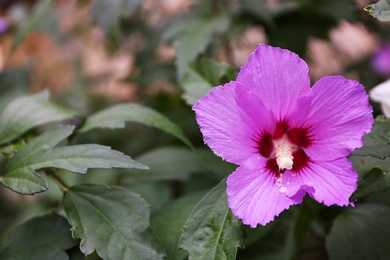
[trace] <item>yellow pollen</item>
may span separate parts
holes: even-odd
[[[293,159],[291,146],[285,141],[282,141],[282,142],[276,145],[276,150],[275,148],[276,156],[276,161],[278,165],[280,170],[285,170],[283,169],[291,170],[293,166]]]

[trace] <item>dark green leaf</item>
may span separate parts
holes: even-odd
[[[330,17],[337,20],[344,19],[349,20],[347,21],[352,21],[356,19],[356,8],[354,5],[354,0],[342,0],[344,1],[336,0],[322,0],[310,1],[303,0],[299,1],[300,9],[302,9],[307,13],[317,16]]]
[[[279,16],[274,19],[278,29],[270,32],[267,36],[268,42],[270,45],[288,49],[294,52],[300,56],[305,56],[308,46],[309,39],[313,37],[320,38],[327,38],[329,34],[329,30],[336,26],[339,20],[327,15],[313,14],[309,12],[305,12],[301,9],[297,8],[298,9],[293,9],[280,16]],[[306,1],[309,2],[317,2],[315,1]]]
[[[143,169],[148,168],[143,165],[134,161],[129,157],[119,152],[112,150],[108,147],[93,144],[69,146],[53,148],[53,147],[72,133],[74,128],[73,126],[66,126],[53,129],[32,140],[16,153],[9,161],[5,169],[5,173],[0,180],[5,186],[17,192],[24,194],[32,194],[47,190],[47,184],[46,180],[34,171],[45,168],[59,168],[78,173],[85,173],[88,168],[110,168],[114,167],[123,168],[139,168]]]
[[[181,234],[182,236],[183,227],[186,221],[190,215],[193,209],[200,199],[204,196],[205,192],[196,192],[176,200],[170,203],[165,205],[161,210],[152,215],[151,224],[156,234],[160,239],[167,253],[168,259],[173,259],[177,260],[181,259],[185,259],[189,256],[187,252],[179,249],[179,245],[178,245]]]
[[[94,18],[106,34],[113,30],[118,24],[119,19],[123,17],[128,17],[132,15],[137,9],[141,5],[141,0],[109,0],[111,1],[103,0],[94,0],[91,11]]]
[[[53,2],[53,0],[39,0],[41,1],[37,2],[32,11],[27,18],[19,27],[16,33],[12,46],[12,50],[14,50],[23,40],[30,30],[37,26],[40,21],[44,18],[46,14],[49,10]]]
[[[66,252],[69,257],[68,259],[71,260],[86,260],[86,258],[85,256],[81,251],[78,245],[74,247],[66,251]]]
[[[375,118],[376,119],[371,132],[364,137],[364,143],[363,147],[356,149],[352,154],[357,155],[372,156],[381,159],[385,159],[386,157],[390,157],[390,120],[382,117]]]
[[[375,168],[374,168],[363,177],[362,183],[360,183],[357,190],[351,195],[350,200],[351,201],[353,201],[357,199],[373,193],[383,191],[389,188],[390,188],[390,176],[387,171],[383,171],[381,168],[377,167]]]
[[[286,239],[284,254],[284,259],[294,259],[296,258],[302,243],[304,236],[306,235],[311,223],[312,217],[306,205],[304,206],[302,205],[299,209],[299,211],[292,225],[290,225]],[[311,203],[310,201],[306,203]]]
[[[95,249],[103,259],[113,259],[117,260],[122,259],[162,259],[166,256],[162,247],[149,225],[149,206],[139,195],[118,187],[108,187],[97,185],[89,185],[88,184],[71,187],[64,195],[63,201],[64,207],[70,223],[73,227],[72,232],[74,238],[81,238],[80,250],[86,255],[90,255]]]
[[[214,188],[207,194],[203,198],[197,205],[186,222],[183,229],[183,233],[180,239],[180,248],[189,252],[189,259],[235,259],[238,247],[243,247],[244,233],[241,225],[241,221],[233,215],[227,203],[226,186],[226,179],[224,179]]]
[[[266,2],[255,0],[240,0],[242,7],[245,11],[258,17],[268,25],[271,29],[275,30],[276,26],[274,21],[273,20],[273,14],[272,10],[277,8],[269,8],[269,7],[266,3]],[[279,4],[276,6],[281,6],[286,4],[284,3],[283,4]]]
[[[27,259],[31,260],[54,259],[69,259],[65,251],[79,243],[71,237],[70,226],[66,219],[54,214],[34,218],[7,232],[0,237],[0,259],[4,260],[11,259]]]
[[[226,64],[220,64],[206,57],[202,57],[191,64],[186,71],[181,79],[180,83],[184,91],[183,97],[189,105],[194,105],[199,99],[205,95],[210,91],[212,87],[220,85],[235,79],[237,75],[237,73],[234,68]]]
[[[3,111],[7,104],[13,100],[21,96],[28,94],[28,90],[30,82],[31,72],[28,72],[26,68],[22,67],[18,67],[16,68],[8,68],[7,70],[3,70],[0,76],[1,95],[0,96],[0,111]]]
[[[383,206],[366,204],[350,209],[336,219],[329,235],[326,240],[326,246],[330,259],[388,259],[390,252],[390,223],[388,220],[390,213],[390,208]]]
[[[120,187],[122,187],[130,191],[137,193],[149,203],[151,207],[151,213],[152,213],[158,210],[166,203],[171,200],[173,195],[172,192],[172,186],[170,182],[138,182],[133,180],[132,182],[126,183],[120,183]]]
[[[244,232],[246,233],[247,237],[245,241],[245,247],[247,247],[257,242],[261,239],[263,238],[273,230],[277,222],[271,222],[265,226],[259,225],[255,228],[251,228],[250,226],[246,225],[243,226]]]
[[[199,17],[190,19],[177,25],[177,28],[171,29],[177,34],[175,38],[174,44],[176,48],[176,60],[178,68],[178,72],[179,78],[181,78],[189,65],[197,56],[199,54],[204,51],[215,36],[217,34],[225,32],[228,28],[230,22],[228,16],[224,15],[218,15],[211,17]]]
[[[79,131],[81,132],[85,132],[95,128],[122,128],[125,126],[125,122],[128,121],[136,122],[140,123],[157,128],[173,135],[182,141],[189,146],[192,147],[191,143],[185,136],[181,129],[175,124],[166,117],[165,116],[150,108],[135,104],[119,104],[98,112],[88,117],[85,123]]]
[[[22,194],[33,194],[47,190],[47,181],[42,176],[38,175],[35,171],[36,168],[30,167],[34,165],[34,161],[30,161],[35,155],[39,155],[48,151],[54,146],[71,134],[74,128],[75,127],[67,126],[69,127],[59,128],[45,133],[28,143],[12,157],[6,166],[4,175],[0,179],[5,186],[13,190]]]
[[[390,158],[383,159],[379,159],[375,157],[370,156],[366,156],[356,155],[353,154],[347,157],[352,162],[353,166],[353,168],[357,171],[359,175],[359,179],[362,179],[363,176],[368,173],[371,169],[375,167],[379,167],[385,170],[386,170],[390,169]]]
[[[127,173],[122,176],[124,183],[127,179],[133,183],[134,179],[141,180],[188,180],[191,174],[196,173],[215,173],[218,175],[225,176],[234,171],[235,167],[233,165],[223,161],[218,157],[208,151],[199,149],[195,151],[183,148],[175,147],[163,147],[151,151],[137,157],[136,160],[146,165],[148,165],[149,169],[145,171],[133,170]]]
[[[0,117],[0,144],[2,144],[11,141],[30,129],[43,124],[55,121],[59,121],[73,117],[75,113],[69,110],[59,106],[49,101],[49,95],[48,91],[44,91],[31,96],[26,96],[20,97],[10,102],[4,110]]]
[[[385,22],[390,21],[390,1],[388,0],[381,0],[377,2],[377,3],[366,6],[364,9],[366,11],[371,15],[381,21]]]
[[[192,173],[201,171],[204,167],[204,163],[198,155],[189,149],[174,147],[165,147],[163,148],[159,148],[137,157],[137,160],[142,163],[148,165],[149,169],[145,171],[132,170],[132,171],[123,175],[124,180],[128,179],[132,182],[134,179],[151,180],[170,180],[174,179],[179,180],[187,180]]]

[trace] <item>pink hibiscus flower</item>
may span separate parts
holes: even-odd
[[[271,221],[284,210],[295,204],[301,203],[305,194],[326,205],[336,204],[341,206],[352,205],[348,199],[356,188],[358,176],[347,157],[355,148],[363,145],[363,135],[369,132],[373,123],[372,109],[368,102],[368,97],[363,86],[356,81],[346,79],[341,76],[330,76],[319,79],[311,89],[307,64],[295,54],[286,50],[265,45],[259,45],[239,72],[237,80],[214,88],[197,102],[193,108],[196,113],[196,118],[208,146],[218,155],[226,160],[240,166],[227,179],[228,204],[234,214],[241,219],[243,223],[255,227],[259,224],[264,225]]]

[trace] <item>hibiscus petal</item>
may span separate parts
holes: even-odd
[[[239,83],[233,81],[229,83],[212,89],[209,94],[203,97],[194,105],[193,109],[196,113],[196,118],[204,137],[204,140],[213,151],[227,161],[238,164],[242,163],[253,154],[258,154],[258,146],[257,142],[260,134],[264,131],[271,132],[271,128],[275,125],[275,119],[272,118],[272,114],[264,107],[259,98],[255,95],[248,93],[245,87]]]
[[[358,175],[352,166],[352,164],[347,158],[343,157],[333,161],[325,162],[310,162],[308,166],[303,168],[298,174],[291,171],[286,171],[281,180],[281,187],[287,196],[294,196],[298,192],[305,191],[315,200],[329,206],[335,204],[341,206],[352,205],[354,204],[349,202],[349,198],[354,191],[356,190],[357,186]]]
[[[313,97],[309,115],[305,123],[309,128],[310,135],[312,135],[312,143],[305,151],[309,157],[317,161],[326,161],[335,159],[349,155],[354,149],[363,146],[363,135],[370,131],[374,120],[372,114],[372,109],[368,102],[368,96],[365,91],[363,86],[356,81],[352,80],[347,80],[341,76],[330,76],[323,78],[316,82],[313,88]]]
[[[275,182],[275,175],[265,168],[267,159],[260,156],[252,156],[234,172],[227,178],[227,187],[228,203],[234,215],[241,219],[244,224],[247,224],[254,228],[258,224],[265,225],[271,221],[284,210],[295,204],[301,203],[304,195],[304,193],[297,194],[293,197],[289,197],[279,191],[279,187]]]
[[[250,56],[247,63],[241,69],[236,80],[246,86],[248,90],[254,92],[262,101],[266,108],[273,112],[274,116],[280,121],[286,118],[289,122],[293,122],[298,125],[303,122],[307,115],[309,110],[311,97],[310,80],[308,73],[308,65],[299,56],[287,50],[266,45],[260,45]]]

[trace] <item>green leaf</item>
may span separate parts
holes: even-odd
[[[37,26],[40,21],[44,18],[46,14],[49,10],[53,2],[53,0],[40,0],[34,7],[32,11],[28,16],[26,20],[20,25],[17,31],[13,41],[11,50],[13,51],[23,40],[30,30]]]
[[[329,235],[326,240],[326,246],[330,259],[388,259],[390,252],[390,223],[388,220],[390,213],[390,208],[383,206],[366,204],[350,209],[336,219]]]
[[[314,16],[319,16],[331,18],[339,20],[344,19],[350,21],[358,20],[356,16],[357,12],[356,8],[353,4],[353,0],[347,0],[343,1],[337,0],[323,0],[309,1],[303,0],[305,1],[297,1],[299,5],[298,8],[305,10],[306,13],[309,13]]]
[[[163,259],[165,255],[164,251],[159,241],[153,232],[149,225],[149,206],[139,195],[118,187],[109,187],[98,185],[91,185],[85,184],[72,187],[64,194],[63,203],[69,221],[73,227],[72,232],[74,238],[81,238],[80,250],[86,255],[90,255],[94,250],[104,259]]]
[[[137,9],[141,5],[141,0],[109,0],[111,1],[103,0],[95,0],[92,5],[91,14],[106,34],[114,30],[117,26],[120,18],[124,17],[128,17],[132,15]]]
[[[20,149],[9,161],[5,168],[5,173],[0,180],[5,186],[21,194],[32,194],[47,190],[47,181],[41,176],[34,172],[39,169],[50,168],[59,168],[78,173],[85,173],[88,168],[110,168],[114,167],[123,168],[138,168],[145,169],[145,166],[132,160],[131,158],[117,151],[112,150],[108,147],[92,144],[59,147],[53,148],[53,147],[72,133],[74,128],[73,126],[65,126],[50,130],[37,137]]]
[[[7,187],[22,194],[33,194],[47,190],[47,183],[46,179],[36,173],[35,170],[39,168],[34,166],[34,156],[39,155],[48,151],[54,146],[71,134],[74,128],[75,127],[67,126],[69,127],[59,128],[45,133],[33,140],[20,149],[9,161],[5,168],[5,172],[0,181]]]
[[[371,15],[381,21],[385,22],[390,21],[390,1],[388,0],[381,0],[377,2],[377,3],[366,6],[364,9],[366,11]]]
[[[180,128],[166,117],[165,116],[150,108],[135,104],[120,104],[108,108],[98,112],[88,117],[85,123],[79,130],[81,132],[86,132],[92,129],[99,128],[122,128],[125,126],[125,122],[128,121],[136,122],[140,123],[157,128],[173,135],[182,141],[190,147],[193,147],[191,143],[186,137]]]
[[[390,168],[390,158],[387,158],[383,160],[375,157],[369,156],[365,156],[357,155],[351,154],[353,155],[348,156],[348,158],[352,163],[354,169],[358,172],[359,176],[359,181],[366,174],[370,171],[375,167],[379,167],[385,170],[389,170]]]
[[[202,199],[197,205],[186,222],[183,228],[183,233],[180,239],[179,247],[189,252],[189,259],[235,259],[237,253],[238,247],[243,247],[244,233],[239,219],[233,215],[227,203],[226,186],[226,179],[224,179],[206,195]]]
[[[215,37],[216,34],[220,34],[226,32],[228,29],[230,21],[227,15],[222,14],[209,17],[200,17],[192,18],[182,22],[181,24],[176,25],[176,28],[170,28],[174,33],[170,34],[176,34],[174,44],[176,48],[176,61],[178,68],[178,76],[181,78],[189,65],[198,55],[205,50]]]
[[[133,170],[121,176],[123,183],[127,180],[133,183],[134,179],[141,180],[188,180],[191,174],[198,173],[216,173],[217,175],[226,176],[226,174],[233,172],[236,166],[223,161],[208,150],[199,149],[194,151],[188,149],[176,147],[161,147],[137,157],[136,160],[146,165],[148,165],[149,169],[145,171]]]
[[[48,91],[43,91],[39,93],[31,96],[26,96],[20,97],[14,100],[7,105],[0,117],[0,144],[3,144],[13,140],[32,128],[44,124],[55,121],[59,121],[73,117],[75,113],[65,108],[59,106],[49,101],[49,95]]]
[[[372,131],[364,136],[364,143],[363,147],[357,149],[352,153],[355,155],[372,156],[381,159],[385,159],[386,157],[390,157],[390,120],[382,117],[376,118],[373,126]]]
[[[267,43],[270,45],[288,49],[300,56],[307,56],[308,44],[313,36],[314,37],[324,39],[329,38],[329,31],[337,25],[340,19],[334,17],[336,12],[325,14],[321,14],[321,11],[316,8],[306,8],[297,4],[297,2],[304,2],[317,5],[318,0],[316,1],[308,0],[300,1],[288,2],[289,5],[285,6],[285,10],[281,13],[274,17],[277,28],[275,31],[271,31],[267,35]],[[322,0],[322,2],[328,3],[330,0]],[[346,1],[338,1],[342,3]]]
[[[214,61],[206,57],[202,57],[191,64],[186,71],[180,81],[180,83],[184,91],[183,97],[189,105],[194,105],[199,99],[205,95],[214,87],[225,83],[235,79],[237,76],[236,70],[232,67],[226,64],[221,64]]]
[[[151,151],[137,157],[136,160],[144,164],[148,165],[149,169],[145,171],[132,170],[132,171],[121,176],[123,181],[130,180],[131,183],[134,179],[141,180],[188,180],[190,175],[195,172],[201,172],[204,167],[204,163],[198,155],[189,149],[174,147],[163,147]]]
[[[241,0],[241,8],[242,8],[247,12],[254,15],[262,20],[271,30],[275,30],[276,29],[276,25],[273,19],[274,14],[273,10],[277,9],[276,7],[280,8],[285,5],[287,4],[285,3],[280,3],[276,6],[272,8],[269,7],[266,2],[255,0]],[[291,4],[294,2],[289,2],[287,3]]]
[[[119,183],[118,186],[122,187],[132,192],[139,194],[143,198],[150,204],[151,212],[152,213],[158,210],[165,204],[171,200],[173,196],[172,187],[172,183],[168,182],[138,182],[133,180],[133,181],[125,184],[123,183]]]
[[[380,167],[375,167],[363,177],[362,181],[359,185],[357,190],[351,195],[350,200],[351,201],[353,201],[357,199],[373,193],[383,191],[389,188],[390,188],[390,176],[387,171],[383,171]]]
[[[290,225],[286,239],[284,250],[284,259],[293,259],[297,258],[297,255],[302,244],[304,238],[307,233],[312,222],[312,217],[307,206],[302,205],[299,207],[299,211],[291,226]],[[311,201],[307,200],[307,204],[312,203]]]
[[[64,251],[78,244],[77,240],[72,239],[69,225],[66,219],[55,214],[51,214],[44,216],[34,218],[7,232],[0,237],[0,259],[4,260],[11,259],[27,259],[31,260],[52,259],[68,259],[68,255]]]
[[[29,73],[27,67],[18,67],[13,69],[9,68],[7,70],[3,70],[0,76],[1,95],[0,96],[0,111],[3,111],[7,104],[16,98],[28,94],[28,91],[30,83],[31,71]]]
[[[187,259],[188,253],[185,251],[179,249],[179,240],[182,233],[182,229],[186,221],[190,215],[193,209],[199,201],[206,193],[202,191],[203,192],[197,192],[180,198],[170,203],[165,205],[161,210],[152,215],[151,222],[152,227],[156,234],[160,239],[166,251],[168,258],[166,259],[173,259],[177,260],[182,259]]]

